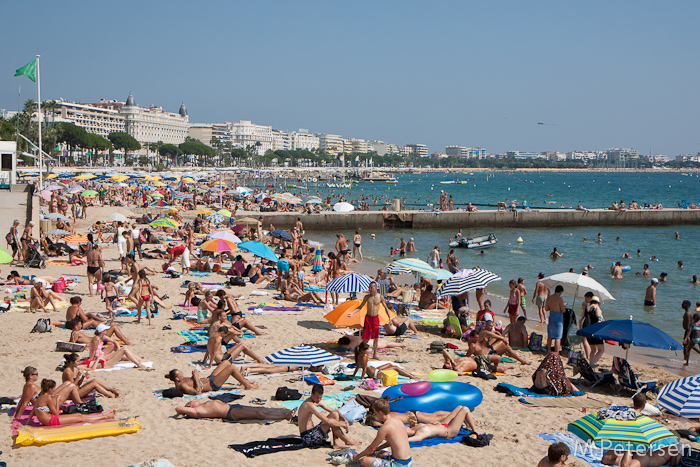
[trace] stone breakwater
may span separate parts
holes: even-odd
[[[527,227],[604,226],[650,226],[673,225],[700,225],[700,210],[674,209],[652,210],[628,210],[622,211],[600,210],[579,211],[568,209],[552,209],[537,211],[518,211],[516,216],[514,212],[490,210],[475,212],[452,211],[439,213],[415,211],[368,211],[345,213],[326,211],[316,214],[264,212],[238,212],[238,217],[263,217],[263,227],[267,228],[271,222],[277,228],[287,229],[293,226],[300,217],[307,231],[322,230],[349,230],[359,228],[401,228],[424,229],[486,227],[490,228]]]

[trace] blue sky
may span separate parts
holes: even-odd
[[[249,120],[283,130],[303,129],[400,144],[424,143],[432,153],[452,144],[484,147],[489,151],[602,150],[612,147],[634,147],[644,154],[696,154],[700,149],[698,129],[700,48],[700,2],[592,1],[583,2],[501,1],[387,1],[319,2],[269,1],[259,2],[120,1],[116,2],[3,2],[3,47],[0,53],[0,108],[16,110],[18,84],[23,83],[23,100],[36,97],[36,90],[26,78],[13,78],[14,71],[41,53],[42,99],[60,98],[89,103],[103,98],[125,100],[131,89],[138,105],[155,104],[176,112],[184,99],[192,123]]]

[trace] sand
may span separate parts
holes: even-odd
[[[138,416],[143,428],[135,434],[34,447],[13,447],[9,415],[4,418],[5,436],[0,438],[0,459],[9,465],[74,464],[99,457],[101,466],[123,466],[156,458],[166,458],[175,466],[232,465],[251,466],[274,465],[327,465],[327,449],[305,450],[274,454],[249,459],[227,447],[230,443],[242,443],[277,436],[298,434],[297,426],[285,421],[268,425],[227,423],[207,420],[173,419],[175,407],[185,403],[182,399],[160,401],[152,394],[151,389],[171,386],[163,376],[171,369],[178,368],[189,374],[193,368],[190,363],[204,354],[174,354],[169,349],[184,342],[176,331],[190,328],[181,320],[173,320],[170,310],[162,310],[150,327],[143,322],[137,326],[131,318],[118,318],[116,322],[133,342],[132,348],[138,355],[154,362],[155,372],[128,370],[94,373],[93,376],[123,391],[120,399],[97,398],[106,409],[116,409],[119,417]],[[562,408],[530,408],[493,390],[497,381],[528,387],[532,384],[531,373],[544,355],[520,354],[533,361],[533,366],[519,366],[492,382],[464,376],[457,379],[476,385],[483,393],[484,401],[473,413],[480,431],[495,434],[491,446],[477,450],[457,443],[413,449],[414,466],[466,465],[468,459],[477,459],[481,466],[534,466],[545,455],[548,445],[536,433],[565,431],[568,423],[584,415],[581,410]],[[37,366],[40,378],[50,378],[60,382],[61,374],[55,370],[63,354],[54,350],[56,340],[68,340],[70,333],[55,326],[52,333],[29,334],[39,314],[13,312],[0,315],[0,341],[4,343],[0,351],[4,363],[0,368],[0,385],[3,396],[18,397],[24,384],[20,371],[27,365]],[[261,356],[294,345],[323,343],[336,340],[340,335],[323,317],[323,308],[308,308],[301,314],[277,314],[249,315],[256,325],[265,325],[268,335],[245,341]],[[396,351],[396,355],[381,358],[408,360],[403,366],[424,379],[432,366],[441,366],[441,358],[426,351],[431,341],[438,339],[437,328],[420,328],[431,332],[422,332],[417,339],[406,339],[407,348]],[[44,271],[4,267],[3,272],[18,269],[23,273],[51,276],[66,274],[82,276],[84,281],[74,290],[61,294],[66,300],[75,293],[83,298],[83,308],[89,312],[104,311],[104,305],[99,298],[87,296],[85,265],[73,267],[50,265]],[[267,399],[267,407],[280,407],[272,399],[277,386],[301,387],[301,383],[287,383],[288,376],[256,380],[261,389],[244,391],[243,405],[253,398]],[[165,302],[172,306],[182,301],[184,290],[179,286],[187,277],[169,279],[158,273],[152,280],[162,294],[167,293],[171,298]],[[232,287],[231,292],[245,294],[238,302],[242,309],[261,302],[285,304],[266,297],[250,296],[260,286]],[[116,211],[128,213],[129,209],[100,207],[89,209],[89,220],[78,221],[77,230],[83,233],[92,222]],[[628,397],[620,397],[608,390],[583,388],[593,398],[616,404],[628,404]],[[356,423],[351,427],[350,436],[367,446],[374,438],[376,431]],[[674,374],[655,368],[634,366],[646,376],[656,378],[665,383],[678,377]],[[108,270],[117,266],[116,247],[110,244],[103,249]],[[670,417],[669,427],[690,427],[688,421]],[[65,309],[47,314],[54,322],[65,318]],[[568,464],[575,466],[588,465],[572,456]],[[159,271],[161,262],[145,260],[146,264]],[[188,279],[216,282],[224,276]],[[338,393],[341,386],[327,386],[327,393]],[[610,366],[610,356],[606,354],[601,367]],[[494,304],[494,309],[502,311],[502,304]],[[170,325],[173,330],[163,330],[164,325]],[[452,341],[464,349],[466,344]]]

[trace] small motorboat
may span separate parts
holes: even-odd
[[[495,235],[492,233],[490,234],[476,237],[458,238],[453,241],[449,243],[449,247],[454,248],[482,249],[490,247],[498,243],[498,240]]]

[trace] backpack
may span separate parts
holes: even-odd
[[[51,320],[48,318],[39,318],[30,333],[34,333],[37,332],[39,333],[52,332],[51,324]]]
[[[430,353],[441,353],[446,347],[446,343],[443,341],[433,341],[430,345],[429,349]]]
[[[8,232],[6,235],[6,241],[8,245],[10,245],[12,244],[14,239],[13,240],[12,232]]]
[[[56,281],[55,281],[52,287],[53,291],[57,293],[62,293],[66,287],[66,283],[64,279],[60,278]]]
[[[229,285],[232,286],[244,286],[246,285],[245,281],[242,277],[238,276],[234,276],[229,279]]]
[[[295,389],[291,389],[287,387],[278,387],[276,391],[275,398],[276,400],[280,401],[297,400],[301,399],[302,395],[299,391]]]
[[[543,339],[543,335],[532,332],[530,336],[528,347],[531,351],[535,352],[544,351],[543,345],[542,343]]]

